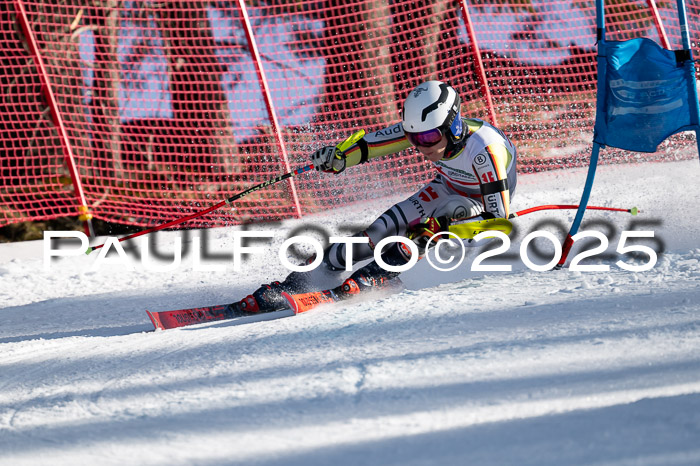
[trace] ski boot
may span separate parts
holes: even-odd
[[[287,304],[281,294],[285,289],[280,282],[277,281],[270,284],[263,285],[252,294],[247,296],[239,302],[232,303],[226,308],[225,312],[228,318],[276,311],[286,308]]]
[[[327,274],[331,273],[334,274],[343,272],[325,263],[321,266],[317,268],[318,272],[314,271],[310,272],[292,272],[287,276],[283,282],[276,281],[269,284],[263,285],[254,292],[238,302],[229,305],[226,312],[232,317],[277,311],[288,308],[288,303],[282,296],[282,292],[286,292],[292,294],[304,293],[314,290],[314,280],[319,277],[314,277],[314,273]]]
[[[348,299],[361,293],[360,285],[352,276],[344,281],[341,285],[333,289],[332,292],[337,296],[338,300],[343,300]]]
[[[398,290],[403,288],[403,284],[398,277],[399,272],[390,272],[380,267],[377,263],[373,261],[352,274],[352,276],[344,281],[340,286],[333,289],[333,293],[341,300],[349,299],[357,295],[380,290],[388,291]]]

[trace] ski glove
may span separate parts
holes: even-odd
[[[407,236],[418,246],[423,254],[429,243],[431,238],[437,234],[449,232],[450,219],[445,216],[439,217],[431,217],[422,219],[419,223],[409,228]],[[450,237],[446,234],[435,237],[431,244],[435,245],[439,239],[446,239]]]
[[[346,167],[346,155],[335,146],[325,146],[312,154],[311,159],[315,169],[321,171],[329,173],[338,174],[344,171]]]

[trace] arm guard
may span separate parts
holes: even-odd
[[[346,159],[346,167],[348,167],[364,163],[372,159],[401,151],[412,146],[405,136],[401,123],[396,124],[366,135],[351,147],[345,151]]]
[[[480,153],[478,157],[486,157],[486,162],[482,164],[474,165],[474,170],[479,178],[481,192],[485,211],[494,215],[495,217],[506,218],[510,215],[510,194],[507,175],[507,167],[512,155],[503,144],[494,143],[489,145],[484,148],[484,152]]]

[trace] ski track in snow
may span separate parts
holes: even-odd
[[[0,464],[170,464],[274,464],[297,465],[322,464],[523,464],[670,465],[700,464],[700,246],[696,208],[700,199],[700,165],[697,159],[680,162],[599,167],[590,204],[641,209],[641,215],[587,212],[582,229],[599,229],[611,240],[607,253],[582,263],[611,265],[608,272],[531,271],[518,258],[519,245],[527,232],[546,229],[562,237],[576,211],[540,212],[517,218],[510,248],[500,262],[514,265],[511,272],[470,272],[468,266],[481,249],[470,249],[465,263],[452,273],[435,272],[423,261],[402,276],[407,290],[389,297],[320,308],[295,317],[243,325],[228,321],[154,333],[146,312],[225,303],[242,298],[261,283],[286,275],[275,254],[280,244],[301,222],[289,221],[276,228],[268,259],[257,256],[236,272],[224,261],[225,270],[196,272],[186,260],[175,270],[157,272],[110,263],[90,271],[96,255],[60,259],[44,270],[42,242],[0,244]],[[513,203],[516,210],[543,204],[577,204],[585,178],[585,169],[521,176]],[[639,265],[649,258],[615,254],[621,230],[654,230],[656,239],[642,241],[659,252],[658,263],[648,272],[628,272],[615,265],[616,260]],[[367,224],[399,197],[341,213],[358,225]],[[230,228],[207,231],[213,253],[231,251]],[[337,217],[306,218],[302,224],[320,225],[336,235],[345,227]],[[159,247],[169,251],[178,232],[157,235]]]

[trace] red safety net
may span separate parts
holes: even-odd
[[[591,146],[596,86],[594,1],[554,0],[359,1],[300,2],[295,0],[260,2],[228,1],[63,1],[9,0],[0,20],[2,97],[0,123],[0,224],[85,214],[113,222],[149,226],[196,212],[254,185],[309,163],[310,152],[324,145],[335,144],[358,129],[374,130],[398,121],[401,104],[407,92],[426,78],[448,81],[463,95],[462,114],[494,121],[518,146],[521,173],[587,164]],[[186,228],[288,218],[356,203],[397,191],[410,192],[433,176],[431,168],[413,149],[348,170],[338,177],[311,172],[260,190],[227,207],[187,223]],[[607,0],[607,39],[620,40],[644,36],[680,49],[680,33],[674,1],[657,1],[639,1]],[[602,163],[676,156],[678,149],[692,137],[676,136],[663,152],[651,155],[604,151]],[[688,1],[690,36],[699,37],[700,0]]]

